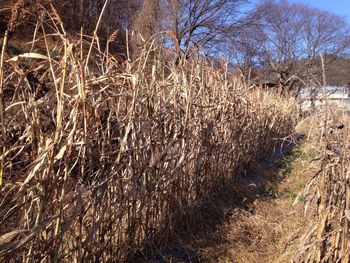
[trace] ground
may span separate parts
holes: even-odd
[[[195,222],[196,227],[191,227],[178,234],[178,240],[167,250],[159,254],[152,262],[242,262],[246,263],[265,262],[272,262],[276,263],[291,262],[298,243],[298,238],[303,233],[304,227],[309,219],[305,214],[304,207],[305,197],[301,196],[299,193],[314,174],[317,167],[317,162],[313,162],[315,143],[310,141],[310,136],[306,133],[293,149],[283,157],[276,153],[271,158],[263,159],[255,163],[237,180],[229,184],[216,195],[214,199],[201,210],[201,222]]]

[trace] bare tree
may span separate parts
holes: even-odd
[[[148,39],[152,36],[158,31],[160,31],[160,18],[161,14],[160,9],[160,0],[143,0],[142,6],[136,16],[133,23],[133,27],[137,32],[141,33],[144,38]]]
[[[134,58],[138,57],[141,51],[139,47],[145,44],[145,42],[152,38],[157,32],[161,31],[161,17],[160,4],[160,0],[142,0],[140,6],[139,10],[134,17],[132,25],[133,30],[134,34],[131,40],[131,47],[132,55]]]
[[[260,17],[259,24],[259,28],[264,38],[259,41],[260,43],[259,48],[263,56],[262,58],[271,71],[276,74],[279,82],[285,89],[290,90],[294,85],[295,78],[291,78],[296,72],[296,65],[297,60],[302,58],[304,54],[302,42],[303,28],[305,21],[305,16],[301,13],[300,5],[296,4],[290,4],[286,1],[282,1],[277,3],[273,1],[267,1],[257,6],[255,12],[264,14]]]
[[[223,29],[235,23],[239,17],[238,10],[247,0],[181,0],[162,0],[162,6],[166,19],[163,21],[164,29],[171,30],[175,37],[178,45],[185,55],[187,53],[191,46],[199,46],[206,49],[212,49],[217,41],[219,40]]]
[[[320,54],[324,54],[325,64],[329,64],[333,60],[343,56],[349,51],[350,43],[349,27],[344,18],[320,10],[304,7],[303,10],[307,16],[303,28],[303,38],[305,42],[306,64],[306,70],[303,71],[310,80],[315,75],[319,74],[318,70],[320,64],[320,60],[319,58]]]
[[[255,18],[255,22],[249,27],[243,28],[237,39],[233,39],[230,43],[233,48],[233,52],[240,54],[238,58],[236,54],[237,61],[243,64],[249,62],[248,66],[254,63],[269,69],[283,87],[285,91],[294,91],[296,87],[299,78],[306,82],[314,80],[320,73],[319,60],[320,54],[327,54],[329,58],[336,57],[331,55],[343,55],[348,51],[350,46],[349,27],[344,18],[337,15],[301,4],[293,4],[286,1],[273,1],[269,0],[259,4],[251,11],[250,16]]]

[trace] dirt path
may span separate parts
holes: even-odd
[[[200,254],[201,262],[270,262],[291,262],[296,240],[302,232],[307,220],[304,216],[304,196],[298,196],[299,192],[310,178],[314,172],[310,164],[311,156],[307,143],[305,145],[295,148],[288,157],[279,160],[277,164],[273,161],[263,162],[254,165],[248,177],[242,177],[235,191],[243,202],[241,207],[232,206],[227,212],[230,216],[226,222],[220,226],[208,236],[197,240],[190,245]]]
[[[291,262],[297,238],[303,233],[303,227],[307,224],[307,220],[304,216],[304,197],[297,195],[313,174],[314,170],[310,161],[313,157],[309,144],[304,142],[302,146],[295,147],[287,157],[280,159],[279,157],[253,164],[246,176],[242,176],[239,180],[228,185],[201,211],[203,215],[199,221],[194,224],[198,227],[186,230],[178,236],[178,244],[164,253],[156,262],[236,262],[240,263],[271,262]]]

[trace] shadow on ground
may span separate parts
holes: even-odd
[[[232,224],[233,217],[238,219],[237,214],[254,215],[257,209],[256,205],[257,201],[266,200],[272,200],[278,197],[278,185],[287,177],[286,161],[295,145],[294,143],[286,142],[282,147],[277,150],[268,158],[262,159],[253,163],[233,181],[227,183],[226,186],[218,191],[209,202],[205,203],[201,208],[195,209],[191,215],[186,215],[186,222],[180,225],[186,226],[176,230],[176,238],[173,238],[166,246],[167,248],[160,251],[148,259],[139,259],[138,262],[150,262],[154,263],[181,262],[191,263],[204,262],[233,262],[231,258],[227,258],[227,247],[228,243],[227,234],[224,229],[226,224]],[[251,233],[243,230],[243,236],[241,236],[239,242],[245,242],[249,243]],[[247,237],[246,242],[245,239],[244,234]]]

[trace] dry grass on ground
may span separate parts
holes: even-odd
[[[270,163],[263,162],[255,163],[249,172],[249,176],[241,179],[233,185],[228,186],[226,190],[221,192],[211,206],[222,212],[223,220],[212,226],[209,231],[195,236],[192,241],[188,241],[188,248],[197,252],[197,256],[200,262],[243,262],[247,263],[274,262],[278,263],[285,262],[290,262],[295,255],[299,242],[299,238],[304,234],[305,228],[310,219],[305,214],[305,197],[300,194],[304,187],[318,169],[319,162],[312,160],[316,157],[319,139],[314,131],[314,124],[318,127],[319,123],[313,117],[311,121],[304,121],[301,130],[305,135],[299,145],[284,159],[280,160],[280,167],[271,167]]]
[[[301,145],[294,149],[286,159],[282,159],[281,168],[271,167],[265,163],[256,164],[247,179],[243,179],[240,183],[228,187],[229,190],[218,197],[211,206],[219,207],[223,204],[222,209],[225,213],[225,219],[203,235],[198,235],[187,245],[198,253],[197,257],[202,262],[242,262],[246,263],[271,262],[279,263],[290,262],[349,262],[349,228],[346,222],[349,213],[346,207],[350,204],[349,188],[344,186],[345,175],[349,173],[348,151],[349,141],[349,117],[336,109],[327,109],[316,113],[301,122],[297,128],[304,136]]]

